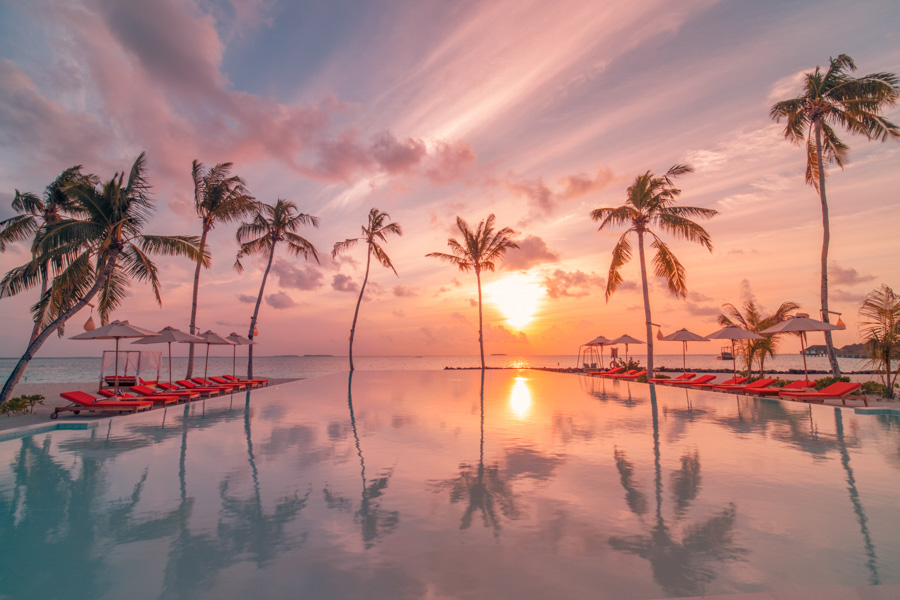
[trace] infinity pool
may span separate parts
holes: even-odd
[[[429,599],[645,599],[739,594],[759,598],[894,598],[900,596],[900,416],[859,414],[854,411],[533,371],[487,371],[442,371],[370,372],[327,376],[162,411],[92,422],[87,430],[54,430],[0,443],[0,597],[4,598]]]

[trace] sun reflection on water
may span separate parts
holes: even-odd
[[[530,411],[532,402],[531,393],[527,384],[527,379],[523,377],[516,377],[510,396],[510,407],[512,411],[518,418],[522,419],[526,417]]]

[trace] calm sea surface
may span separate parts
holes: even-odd
[[[313,357],[286,356],[282,357],[254,357],[254,376],[273,378],[306,378],[318,375],[349,371],[348,359],[344,357]],[[29,365],[25,375],[27,383],[97,381],[100,375],[100,358],[35,358]],[[398,356],[368,357],[355,357],[355,368],[365,371],[401,370],[440,370],[446,367],[477,367],[480,363],[479,356],[442,356],[408,357]],[[524,356],[486,356],[487,365],[493,367],[578,367],[576,355],[546,355]],[[686,357],[687,368],[692,369],[732,369],[732,362],[719,360],[713,355],[690,355]],[[798,354],[780,355],[767,361],[767,369],[783,371],[803,368],[802,357]],[[208,374],[215,375],[232,372],[232,357],[214,356],[209,357]],[[682,355],[656,355],[655,360],[656,367],[682,368]],[[840,358],[840,366],[847,372],[868,368],[865,360]],[[184,378],[187,361],[181,356],[172,359],[174,379]],[[807,357],[809,370],[829,371],[827,359],[823,357]],[[0,358],[0,380],[5,380],[19,359]],[[246,374],[246,357],[238,356],[236,364],[238,374]],[[204,375],[204,357],[195,360],[194,375]],[[168,379],[168,358],[162,354],[161,380]],[[633,355],[645,365],[647,356]],[[145,378],[155,379],[156,374],[147,372]]]
[[[755,598],[900,598],[900,414],[861,414],[853,410],[528,370],[479,371],[371,370],[329,375],[142,414],[98,421],[66,416],[27,437],[0,442],[0,599],[206,599],[427,600],[643,600],[745,593]]]

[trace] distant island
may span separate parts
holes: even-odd
[[[334,355],[326,354],[304,354],[303,357],[334,357]]]
[[[507,354],[503,353],[491,353],[490,356],[507,356]]]

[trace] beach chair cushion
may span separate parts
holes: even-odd
[[[128,407],[152,407],[152,401],[126,400],[115,400],[115,401],[99,399],[92,396],[82,391],[74,391],[70,392],[65,392],[60,394],[61,397],[73,403],[88,408],[114,408],[119,407],[123,408]]]

